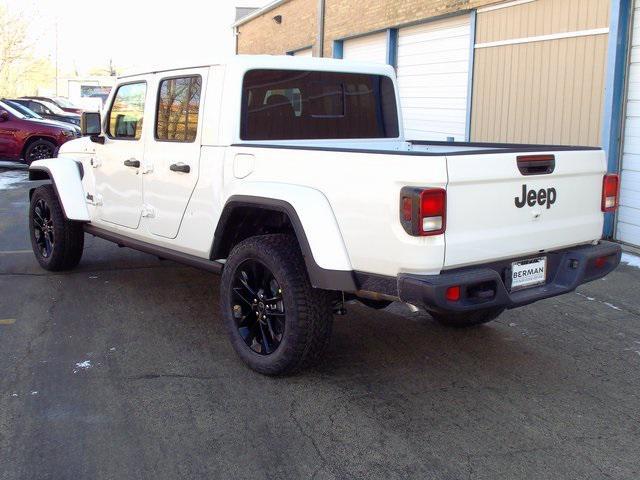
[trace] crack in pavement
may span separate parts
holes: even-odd
[[[183,374],[169,374],[151,373],[138,375],[122,377],[126,380],[150,380],[162,378],[180,378],[198,380],[216,380],[222,378],[221,376],[207,376],[203,375]]]
[[[611,302],[603,300],[584,294],[580,292],[573,292],[578,296],[589,302],[595,302],[602,305],[606,306],[611,309],[620,312],[629,314],[635,317],[639,316],[637,312],[631,311],[613,304]]]
[[[55,297],[52,297],[52,301],[47,310],[47,315],[44,324],[36,334],[35,336],[28,341],[24,354],[16,363],[14,367],[14,379],[15,383],[18,383],[18,379],[20,375],[20,368],[33,352],[34,344],[46,334],[50,328],[51,324],[53,323],[54,311],[58,304],[58,298],[59,290],[54,290]]]
[[[327,466],[328,462],[325,456],[320,449],[315,440],[306,430],[301,423],[294,413],[296,402],[297,401],[293,400],[290,405],[289,412],[289,416],[302,435],[310,441],[314,449],[317,456],[318,456],[322,463],[316,467],[312,474],[310,478],[313,480],[320,471],[322,469]]]
[[[64,277],[85,274],[91,274],[109,272],[121,272],[150,269],[192,269],[192,267],[176,264],[178,265],[156,266],[124,267],[125,268],[109,268],[92,270],[72,271],[61,273],[40,273],[0,272],[0,277],[4,276],[9,277],[13,276],[22,277]]]

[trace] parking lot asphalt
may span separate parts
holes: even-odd
[[[229,344],[217,310],[219,277],[87,237],[83,261],[75,271],[55,274],[40,269],[30,251],[27,229],[27,188],[24,173],[0,171],[0,479],[168,479],[189,478],[230,479],[389,479],[404,478],[427,479],[635,479],[640,477],[640,270],[625,264],[607,278],[581,287],[577,292],[507,312],[490,325],[464,331],[449,330],[435,324],[426,313],[413,313],[399,304],[381,312],[352,304],[346,316],[336,318],[332,343],[322,365],[293,377],[276,380],[253,373],[240,363]]]

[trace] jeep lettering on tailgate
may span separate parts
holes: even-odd
[[[541,206],[546,205],[547,210],[555,203],[557,196],[555,188],[540,189],[536,192],[535,190],[527,190],[527,184],[522,184],[522,198],[515,197],[515,206],[518,208],[522,208],[526,205],[532,207],[536,205],[536,203]]]

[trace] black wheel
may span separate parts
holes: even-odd
[[[25,151],[25,160],[27,164],[31,164],[33,161],[55,157],[57,149],[56,145],[50,141],[42,139],[35,141],[29,145]]]
[[[486,323],[496,319],[504,310],[504,308],[492,308],[466,313],[450,313],[446,314],[431,312],[428,313],[439,323],[447,327],[460,328],[472,327]]]
[[[320,358],[330,339],[333,317],[329,293],[312,287],[308,278],[300,249],[294,237],[290,235],[277,234],[253,237],[241,242],[233,249],[226,262],[221,280],[220,299],[222,315],[235,351],[248,366],[262,374],[273,375],[290,374],[310,365]]]
[[[72,269],[79,263],[83,252],[84,236],[81,223],[66,220],[54,189],[51,185],[45,185],[35,189],[31,198],[29,214],[29,225],[32,247],[37,260],[43,268],[53,271]]]

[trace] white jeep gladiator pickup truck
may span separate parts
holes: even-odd
[[[30,166],[30,179],[44,181],[30,191],[30,235],[36,259],[47,270],[75,268],[81,258],[85,233],[161,257],[222,274],[219,305],[235,351],[252,368],[270,376],[294,372],[320,357],[329,340],[333,315],[342,311],[344,302],[356,299],[376,309],[396,300],[427,309],[438,322],[460,328],[494,320],[502,311],[575,290],[578,285],[605,276],[619,264],[621,247],[601,240],[604,213],[617,207],[618,177],[606,174],[605,153],[599,148],[411,141],[404,137],[394,70],[390,66],[355,63],[340,60],[240,55],[224,63],[151,72],[120,77],[102,113],[84,113],[82,125],[84,137],[62,145],[58,158],[36,161]]]

